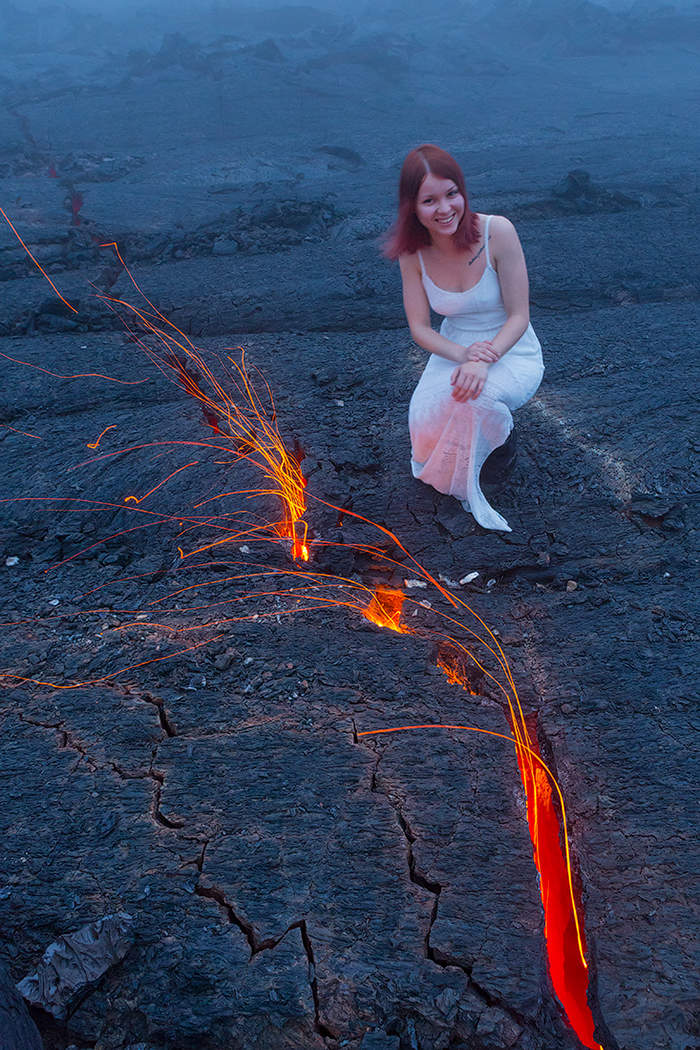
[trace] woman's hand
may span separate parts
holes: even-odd
[[[483,361],[489,364],[493,363],[499,359],[499,355],[493,348],[491,341],[479,341],[472,344],[466,348],[466,352],[465,361]]]
[[[456,368],[453,372],[450,380],[453,387],[452,397],[459,402],[465,402],[470,399],[476,399],[482,392],[488,373],[488,366],[486,362],[477,360],[475,361],[467,361]]]

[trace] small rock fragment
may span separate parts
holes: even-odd
[[[5,560],[5,565],[8,567],[12,567],[19,564],[19,557],[15,556],[8,556]]]
[[[404,579],[404,585],[406,589],[427,588],[427,582],[423,580],[413,579]]]
[[[90,923],[75,932],[60,937],[47,948],[35,973],[28,975],[17,984],[17,988],[26,1001],[41,1008],[58,1019],[65,1019],[73,1003],[103,976],[108,969],[123,958],[133,943],[133,919],[128,913],[116,913]]]
[[[574,580],[570,579],[566,581],[566,592],[572,592],[577,589],[578,583]]]
[[[460,585],[465,585],[472,582],[480,576],[479,571],[474,571],[467,574],[459,580]]]

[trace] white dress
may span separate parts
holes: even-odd
[[[539,387],[544,370],[540,343],[529,323],[528,328],[511,349],[489,368],[484,388],[478,398],[459,403],[452,396],[451,375],[457,364],[432,353],[412,397],[409,408],[409,425],[412,449],[411,465],[414,476],[444,493],[455,496],[484,528],[511,531],[507,522],[487,501],[479,485],[480,470],[489,454],[505,442],[513,426],[512,412],[527,402]],[[507,320],[498,275],[491,265],[488,242],[491,215],[487,216],[484,234],[486,269],[477,284],[464,292],[446,291],[435,285],[426,272],[422,256],[418,251],[422,274],[422,282],[432,309],[443,316],[440,334],[465,347],[474,342],[492,339]]]

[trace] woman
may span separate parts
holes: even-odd
[[[425,144],[408,153],[399,178],[399,215],[384,247],[386,256],[400,260],[404,307],[412,339],[432,355],[412,396],[409,411],[413,475],[441,492],[456,496],[484,528],[512,531],[505,519],[490,506],[479,487],[480,470],[489,454],[507,441],[513,425],[511,412],[527,402],[538,388],[544,371],[540,344],[529,322],[527,267],[517,233],[508,218],[470,212],[462,171],[454,159],[438,146]],[[438,334],[430,325],[430,307],[444,317]]]

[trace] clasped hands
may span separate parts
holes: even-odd
[[[499,357],[490,341],[480,341],[472,344],[465,349],[465,360],[455,368],[451,376],[452,392],[452,397],[459,402],[465,402],[470,399],[475,399],[481,394],[487,377],[489,365],[497,361]]]

